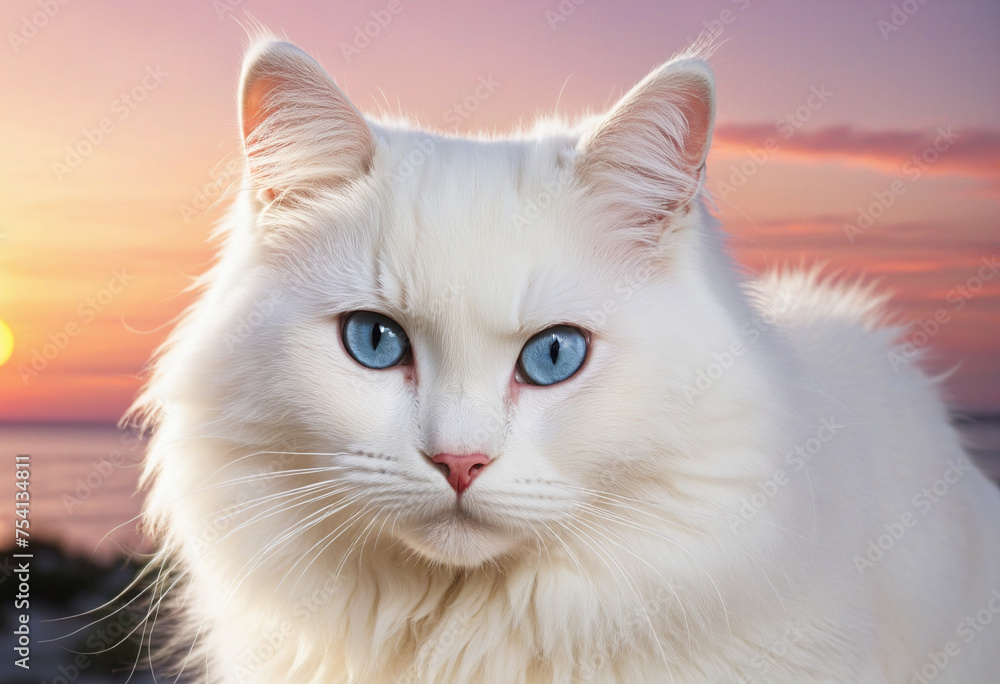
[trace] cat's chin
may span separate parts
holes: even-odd
[[[517,543],[515,538],[509,533],[478,522],[459,512],[455,511],[429,521],[407,527],[397,532],[402,541],[421,555],[435,562],[467,568],[475,567],[510,552]]]

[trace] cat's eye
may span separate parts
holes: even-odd
[[[559,325],[547,329],[533,336],[523,347],[518,361],[519,369],[526,380],[532,384],[545,386],[559,383],[573,376],[582,366],[586,358],[588,346],[588,340],[585,334],[578,329],[567,325]]]
[[[374,369],[383,369],[398,365],[406,357],[409,350],[409,341],[402,327],[387,316],[372,311],[356,311],[347,316],[343,323],[342,336],[344,346],[353,359],[363,366]]]

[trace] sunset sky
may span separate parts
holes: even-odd
[[[190,298],[183,290],[212,258],[208,234],[221,209],[209,207],[238,157],[235,92],[248,23],[258,21],[313,54],[364,112],[401,111],[432,127],[448,131],[509,130],[539,114],[597,112],[707,27],[718,29],[720,46],[711,61],[718,79],[718,125],[708,167],[710,188],[738,259],[755,271],[770,265],[826,262],[830,270],[877,279],[895,294],[894,311],[934,332],[908,339],[931,349],[934,369],[959,368],[946,386],[957,408],[976,413],[1000,411],[1000,4],[994,0],[872,1],[721,0],[694,2],[361,0],[357,2],[201,0],[146,2],[16,0],[1,9],[0,206],[0,318],[13,331],[14,354],[0,369],[0,421],[116,421],[138,389],[144,364]],[[462,105],[483,77],[499,84],[471,112]]]

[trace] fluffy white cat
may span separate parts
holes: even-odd
[[[156,431],[146,459],[147,523],[160,548],[157,608],[175,613],[175,661],[197,680],[211,683],[380,684],[613,684],[996,684],[1000,656],[1000,494],[968,461],[933,381],[912,364],[894,370],[889,358],[901,330],[879,326],[884,301],[867,290],[797,273],[747,280],[730,263],[705,205],[704,176],[714,117],[714,77],[696,52],[680,56],[652,72],[608,112],[571,125],[551,120],[511,137],[460,138],[362,116],[314,61],[291,44],[262,39],[246,55],[239,100],[248,171],[222,230],[224,245],[194,304],[157,358],[150,383],[133,411]]]

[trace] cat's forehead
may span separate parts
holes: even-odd
[[[588,245],[574,210],[574,183],[571,168],[573,141],[567,138],[542,138],[532,141],[482,141],[438,137],[413,132],[387,141],[390,149],[384,158],[391,191],[384,204],[375,259],[379,295],[412,315],[442,320],[457,317],[496,330],[534,325],[536,320],[571,317],[585,302],[584,272]]]
[[[460,223],[482,240],[526,241],[533,237],[541,241],[551,236],[551,231],[538,230],[538,224],[561,207],[572,194],[575,178],[572,170],[576,139],[568,133],[511,139],[472,139],[444,136],[416,131],[397,131],[382,137],[377,173],[389,183],[393,210],[405,214],[412,212],[416,220],[431,222],[447,227]]]

